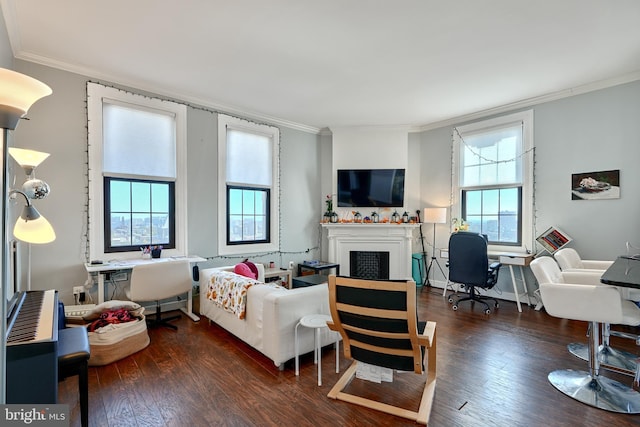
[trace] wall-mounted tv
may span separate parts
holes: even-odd
[[[341,169],[337,171],[337,191],[338,207],[403,207],[404,203],[404,191],[405,169]]]

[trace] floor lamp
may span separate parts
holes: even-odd
[[[7,301],[7,289],[9,285],[8,270],[8,243],[7,222],[8,212],[7,205],[9,193],[8,188],[9,177],[7,164],[8,148],[8,132],[16,128],[20,120],[27,112],[31,105],[41,98],[52,93],[51,88],[39,81],[28,76],[6,69],[0,68],[0,128],[2,128],[2,163],[3,168],[1,181],[2,189],[2,225],[1,272],[1,284],[0,319],[6,319]],[[2,320],[0,324],[0,404],[6,404],[6,321]]]
[[[424,208],[424,223],[433,223],[433,243],[432,247],[433,249],[432,256],[428,267],[426,271],[426,276],[424,285],[431,286],[429,278],[429,274],[435,262],[444,277],[446,276],[436,257],[436,224],[445,224],[447,221],[446,217],[447,209],[445,208]]]

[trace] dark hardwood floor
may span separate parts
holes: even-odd
[[[302,357],[300,377],[295,377],[292,360],[281,372],[268,359],[219,327],[205,320],[195,323],[184,316],[178,322],[178,332],[163,328],[149,331],[151,344],[144,350],[108,366],[89,368],[90,426],[410,426],[416,423],[350,404],[329,399],[325,396],[341,374],[335,374],[335,353],[331,346],[322,350],[323,385],[318,388],[312,354]],[[455,313],[441,295],[442,290],[427,288],[419,292],[419,318],[437,321],[437,382],[435,399],[429,425],[433,427],[468,426],[640,426],[640,415],[616,414],[586,406],[556,391],[547,381],[547,373],[556,369],[587,370],[586,363],[569,354],[565,345],[574,341],[586,342],[586,323],[553,318],[526,306],[518,313],[514,302],[502,301],[499,309],[490,315],[484,315],[479,307],[463,303]],[[395,374],[394,384],[383,384],[380,395],[392,403],[405,403],[417,409],[422,384],[418,376],[411,373]],[[76,376],[59,383],[59,403],[70,404],[71,426],[80,426]],[[632,341],[613,337],[612,345],[640,354]],[[603,370],[603,375],[631,384],[632,378]],[[350,387],[371,394],[375,386],[354,382]],[[350,363],[341,354],[340,368],[343,373]]]

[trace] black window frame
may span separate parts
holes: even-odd
[[[511,189],[518,189],[518,195],[517,228],[517,238],[516,242],[509,242],[505,241],[488,239],[488,244],[504,246],[521,246],[523,237],[523,190],[522,185],[513,185],[509,186],[487,187],[462,188],[461,195],[461,204],[462,218],[475,224],[478,223],[480,224],[479,230],[474,227],[473,231],[477,231],[490,237],[490,233],[483,229],[484,222],[482,219],[485,215],[483,209],[478,222],[470,220],[467,214],[467,193],[472,192]],[[479,215],[473,215],[472,218],[477,218]],[[498,224],[498,231],[500,228],[500,224]],[[499,219],[503,215],[498,215]]]
[[[175,205],[175,181],[114,177],[105,176],[103,180],[104,184],[103,192],[104,196],[104,207],[103,211],[104,215],[104,252],[109,253],[128,252],[140,250],[141,245],[115,246],[111,246],[111,213],[110,208],[111,202],[110,185],[112,181],[117,181],[129,183],[139,183],[160,184],[167,185],[169,190],[169,242],[165,243],[155,243],[152,245],[162,245],[164,249],[175,249],[176,238],[175,223],[176,218]],[[153,211],[145,212],[153,215]],[[136,212],[129,212],[132,214]]]
[[[228,246],[243,245],[260,244],[271,243],[271,214],[270,210],[271,200],[271,189],[269,188],[252,186],[236,185],[227,184],[226,189],[226,198],[227,202],[226,211],[226,243]],[[232,241],[230,240],[231,232],[231,224],[230,193],[233,190],[239,190],[260,191],[266,194],[265,230],[265,239]]]

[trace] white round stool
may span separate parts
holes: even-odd
[[[295,375],[299,376],[299,354],[298,331],[298,327],[301,325],[308,328],[315,329],[314,340],[314,362],[318,367],[318,386],[322,386],[321,377],[321,349],[320,330],[325,327],[327,327],[327,321],[331,320],[331,316],[322,314],[313,314],[302,317],[295,327]],[[338,335],[335,342],[336,362],[336,373],[339,373],[339,335]]]

